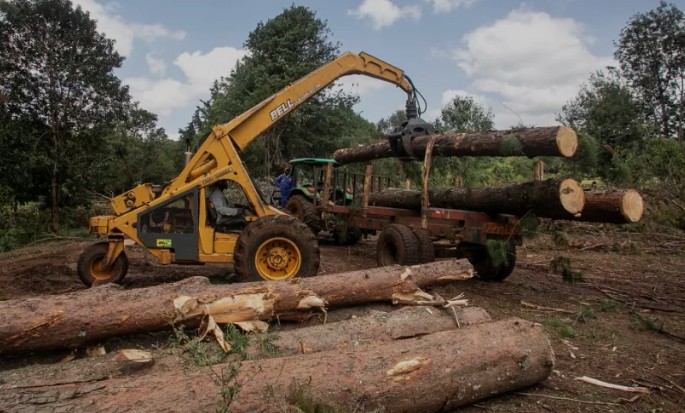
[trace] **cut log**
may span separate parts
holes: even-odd
[[[352,348],[364,344],[380,342],[387,342],[397,339],[409,338],[471,325],[486,323],[491,321],[490,317],[484,309],[476,307],[467,307],[456,310],[456,316],[448,309],[429,309],[421,307],[407,307],[388,313],[379,312],[369,316],[277,333],[277,338],[274,342],[279,351],[280,356],[317,352],[326,350]],[[247,353],[255,356],[259,356],[259,349],[252,349]]]
[[[340,350],[354,348],[364,345],[421,336],[437,332],[450,330],[492,321],[484,309],[476,307],[468,307],[456,310],[456,315],[449,309],[427,309],[427,307],[404,307],[392,312],[376,312],[370,315],[326,324],[277,332],[274,334],[250,336],[249,343],[246,353],[250,360],[306,354],[336,349]],[[31,387],[52,385],[60,383],[81,383],[98,381],[124,375],[133,375],[144,370],[146,374],[187,369],[184,358],[164,353],[153,367],[154,359],[148,351],[128,349],[98,357],[90,357],[63,363],[47,364],[37,369],[35,365],[6,371],[0,371],[0,383],[10,383],[16,387]],[[270,343],[269,347],[264,346],[265,340]]]
[[[535,181],[501,187],[469,188],[459,188],[434,191],[430,191],[429,195],[431,207],[517,215],[521,216],[532,211],[536,216],[541,217],[561,219],[572,219],[582,211],[584,206],[584,192],[578,183],[572,179]],[[421,192],[408,190],[388,190],[371,195],[369,201],[370,205],[419,210],[421,206]]]
[[[585,206],[581,214],[577,219],[580,221],[613,223],[619,224],[634,223],[640,221],[644,210],[644,204],[641,196],[636,190],[585,191]]]
[[[411,144],[412,150],[415,157],[423,157],[430,138],[436,138],[432,156],[448,157],[455,156],[555,156],[572,157],[575,153],[578,146],[577,134],[571,128],[563,127],[547,127],[519,129],[510,131],[499,131],[468,133],[459,133],[451,132],[414,138]],[[384,158],[397,157],[392,151],[389,142],[385,140],[357,147],[340,149],[334,152],[333,157],[340,164],[363,162]]]
[[[410,267],[381,268],[292,280],[288,282],[260,282],[225,285],[211,285],[205,277],[194,277],[181,282],[125,291],[114,284],[67,294],[21,300],[0,301],[0,353],[12,351],[75,347],[111,336],[168,329],[173,322],[181,322],[190,327],[197,327],[204,316],[210,315],[219,323],[273,318],[284,312],[320,310],[326,306],[334,307],[381,301],[392,301],[396,293],[405,296],[420,292],[423,287],[471,278],[474,268],[465,260],[424,264]]]
[[[201,411],[228,410],[236,412],[286,411],[288,405],[297,405],[297,394],[323,404],[369,411],[375,409],[393,412],[429,412],[448,411],[484,398],[532,385],[548,377],[553,367],[553,352],[549,341],[540,327],[530,322],[515,318],[416,338],[311,354],[219,365],[203,368],[191,374],[173,370],[151,374],[117,378],[88,383],[70,383],[18,388],[10,383],[0,384],[0,410],[83,411]]]

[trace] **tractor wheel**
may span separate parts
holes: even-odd
[[[108,242],[98,242],[85,249],[80,256],[77,263],[77,273],[82,282],[87,286],[90,287],[95,283],[101,284],[106,283],[120,283],[126,275],[128,268],[128,260],[126,254],[122,251],[109,269],[103,269],[99,266],[107,254],[108,246]]]
[[[412,231],[417,239],[419,244],[420,252],[420,263],[429,263],[435,261],[435,252],[432,240],[429,233],[425,230],[421,228],[412,228]]]
[[[288,199],[285,209],[308,226],[315,235],[321,231],[323,224],[321,218],[317,212],[315,206],[306,198],[302,195],[294,195]]]
[[[460,243],[457,248],[460,255],[465,256],[473,266],[479,279],[486,281],[502,281],[508,277],[513,272],[516,261],[516,250],[514,244],[508,243],[507,259],[505,263],[493,264],[493,261],[484,245],[465,243]]]
[[[391,224],[382,229],[377,241],[377,262],[379,267],[397,264],[402,265],[415,265],[420,263],[420,248],[418,240],[412,231],[408,226],[401,224]]]
[[[234,255],[234,267],[241,281],[275,281],[288,279],[301,276],[315,276],[318,270],[320,257],[317,240],[312,232],[304,223],[289,215],[271,215],[259,219],[249,224],[241,233],[237,242]]]

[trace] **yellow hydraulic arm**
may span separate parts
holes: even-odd
[[[182,185],[195,177],[205,173],[207,169],[214,169],[216,160],[208,160],[206,148],[212,145],[212,140],[228,138],[239,152],[271,126],[284,116],[340,77],[352,74],[362,74],[396,84],[408,94],[408,99],[414,99],[414,89],[402,70],[364,52],[358,53],[347,52],[271,96],[227,123],[214,126],[211,132],[172,186]]]

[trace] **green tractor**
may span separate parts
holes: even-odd
[[[337,243],[355,243],[362,235],[359,229],[349,227],[345,216],[322,212],[324,208],[320,208],[321,194],[323,190],[325,177],[325,167],[331,163],[335,168],[338,164],[334,159],[314,158],[298,158],[290,161],[290,177],[295,184],[289,193],[285,209],[306,224],[316,234],[324,230],[330,231]],[[354,200],[353,190],[345,185],[344,175],[336,172],[331,187],[331,193],[328,201],[330,205],[351,205]],[[272,196],[272,202],[277,205],[280,198],[280,192],[276,189]]]

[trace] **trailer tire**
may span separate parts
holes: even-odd
[[[416,238],[419,244],[420,254],[420,263],[429,263],[435,261],[435,251],[434,247],[433,242],[428,231],[424,229],[420,228],[412,228],[412,231]]]
[[[516,259],[516,248],[512,243],[508,243],[507,261],[504,263],[494,264],[484,245],[465,243],[460,243],[457,250],[463,253],[466,252],[466,256],[474,268],[478,279],[485,281],[502,281],[511,275],[515,267]]]
[[[302,195],[294,195],[288,199],[285,207],[288,212],[306,224],[316,236],[320,232],[323,226],[321,218],[317,212],[314,204]]]
[[[294,217],[287,215],[271,215],[259,219],[249,224],[241,233],[237,242],[234,254],[234,268],[241,281],[274,281],[290,279],[296,277],[315,276],[318,270],[320,262],[320,253],[316,238],[310,229],[305,224]]]
[[[109,242],[105,241],[93,244],[86,248],[81,254],[77,262],[77,273],[79,278],[86,286],[90,287],[95,283],[101,284],[108,283],[120,283],[126,275],[128,268],[128,258],[123,250],[117,258],[109,270],[103,270],[99,268],[99,263],[104,259],[107,254],[108,246]]]
[[[362,231],[357,227],[348,225],[346,226],[338,224],[333,231],[333,236],[334,242],[338,245],[353,245],[357,243],[362,237]]]
[[[412,231],[408,226],[401,224],[391,224],[383,228],[377,240],[377,262],[379,267],[398,264],[401,265],[415,265],[420,263],[420,252],[419,241]]]

